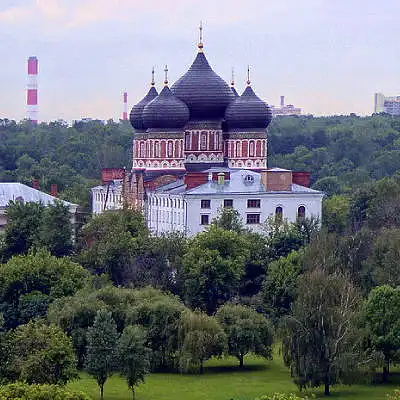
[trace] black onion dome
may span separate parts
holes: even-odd
[[[225,115],[225,119],[229,129],[266,129],[270,122],[271,122],[272,116],[271,110],[269,106],[255,94],[251,86],[247,86],[247,87],[241,96],[236,98],[236,99],[227,109]]]
[[[165,86],[158,96],[152,100],[149,104],[146,105],[143,111],[143,120],[145,128],[154,129],[182,129],[189,120],[189,110],[186,104],[176,97],[171,91],[168,86]]]
[[[171,88],[172,92],[181,100],[186,103],[190,111],[190,119],[201,120],[207,120],[222,119],[229,104],[233,101],[235,97],[229,85],[219,76],[211,68],[203,52],[199,52],[190,68]]]
[[[156,97],[158,96],[158,93],[154,86],[152,86],[147,94],[140,102],[133,106],[133,107],[130,113],[130,121],[132,126],[137,130],[143,130],[145,129],[143,123],[143,111],[146,105],[150,102]]]

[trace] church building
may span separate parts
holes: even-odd
[[[200,29],[200,38],[197,55],[189,70],[170,87],[166,66],[164,84],[159,94],[155,88],[154,73],[149,91],[141,101],[132,108],[130,121],[134,129],[133,140],[133,162],[131,172],[118,181],[112,183],[123,196],[114,196],[120,202],[108,203],[108,207],[101,207],[106,189],[103,185],[92,189],[93,212],[98,213],[106,209],[121,208],[123,202],[144,211],[149,228],[156,234],[177,231],[193,235],[205,229],[224,207],[232,207],[238,211],[244,223],[248,228],[258,231],[262,229],[262,224],[270,217],[276,216],[289,221],[312,216],[320,219],[323,193],[309,188],[310,178],[308,173],[291,171],[278,168],[268,168],[267,157],[267,129],[272,119],[271,108],[254,93],[248,72],[247,87],[239,96],[232,81],[230,85],[213,71],[204,53]]]

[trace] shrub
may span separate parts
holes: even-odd
[[[0,400],[23,400],[27,399],[32,400],[90,400],[92,399],[83,393],[69,390],[63,387],[55,385],[29,385],[25,383],[15,383],[0,387]]]

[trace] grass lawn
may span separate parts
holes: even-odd
[[[140,385],[136,392],[136,400],[252,400],[264,394],[271,394],[275,392],[297,392],[297,388],[291,380],[288,370],[283,366],[282,362],[278,357],[273,361],[267,361],[261,358],[250,356],[245,359],[245,370],[237,370],[237,360],[232,358],[211,360],[207,363],[204,375],[192,375],[157,373],[150,375],[144,384]],[[400,386],[400,377],[396,376],[392,379],[394,383],[386,385],[367,385],[337,386],[332,389],[332,398],[363,400],[385,400],[385,395]],[[106,382],[104,391],[106,400],[122,400],[131,399],[131,394],[124,379],[118,376],[113,376]],[[86,374],[82,374],[80,380],[70,383],[68,387],[88,393],[94,400],[99,399],[99,391],[96,382]],[[315,392],[318,397],[322,397],[322,389]]]

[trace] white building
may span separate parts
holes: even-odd
[[[34,202],[38,203],[40,202],[46,206],[55,202],[57,198],[41,191],[20,183],[14,182],[7,182],[5,183],[0,183],[0,232],[4,231],[5,227],[7,224],[6,210],[10,201],[16,202],[17,201],[25,203],[30,202]],[[73,227],[76,225],[76,216],[78,205],[66,201],[60,200],[64,205],[68,206],[71,216],[71,222]]]
[[[105,211],[110,210],[115,210],[122,209],[123,205],[123,197],[122,190],[123,186],[122,184],[122,180],[113,180],[115,181],[108,183],[110,184],[101,185],[91,188],[92,196],[92,214],[99,214]]]
[[[268,218],[276,216],[293,223],[297,218],[312,217],[321,218],[321,213],[323,193],[292,182],[292,171],[277,169],[272,169],[260,173],[244,170],[232,170],[222,173],[208,172],[208,181],[195,187],[187,189],[190,184],[190,173],[187,179],[181,180],[162,186],[155,190],[148,193],[145,205],[145,213],[149,229],[156,235],[169,232],[180,232],[190,235],[194,235],[204,230],[220,213],[224,207],[232,207],[237,210],[245,226],[253,231],[261,232]]]

